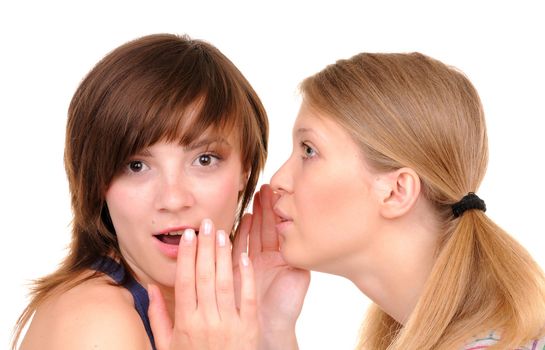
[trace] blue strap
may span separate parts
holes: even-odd
[[[104,273],[111,277],[115,282],[129,290],[133,297],[135,308],[141,318],[151,343],[153,350],[156,350],[155,342],[147,312],[149,307],[149,299],[147,291],[129,274],[127,274],[123,266],[112,259],[108,257],[103,257],[92,265],[92,268],[96,270]]]

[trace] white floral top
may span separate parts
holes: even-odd
[[[473,341],[465,346],[462,350],[475,350],[486,349],[495,344],[499,341],[499,337],[496,332],[490,332],[490,334],[486,337],[477,338]],[[524,346],[523,345],[515,350],[545,350],[545,337],[537,339]]]

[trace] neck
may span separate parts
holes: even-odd
[[[145,273],[140,269],[139,269],[137,264],[133,263],[132,264],[132,260],[126,257],[126,261],[133,270],[134,274],[133,278],[134,277],[145,289],[148,283],[152,283],[156,285],[160,290],[166,306],[170,318],[174,323],[175,298],[174,287],[170,287],[160,284],[152,279]]]
[[[380,239],[373,246],[361,251],[352,261],[352,265],[347,267],[343,275],[351,280],[355,285],[384,311],[401,324],[405,324],[415,307],[422,293],[436,258],[436,252],[440,230],[430,226],[431,219],[425,224],[413,220],[409,223],[404,220],[388,223],[378,235]]]

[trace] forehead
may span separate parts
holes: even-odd
[[[324,140],[324,141],[336,139],[349,139],[346,141],[352,141],[350,135],[343,129],[341,125],[334,120],[334,117],[328,115],[312,107],[305,103],[302,103],[296,120],[294,125],[293,132],[294,137],[301,135],[310,134]]]
[[[202,105],[199,101],[192,104],[180,113],[171,115],[170,119],[175,120],[170,128],[165,129],[160,139],[171,142],[177,142],[184,146],[190,146],[205,140],[212,142],[219,141],[227,142],[230,146],[238,148],[238,144],[240,143],[239,120],[236,116],[228,114],[216,117],[211,117],[203,113]]]
[[[303,142],[307,141],[312,142],[312,147],[316,147],[321,156],[330,162],[338,163],[355,162],[362,166],[367,167],[367,163],[365,155],[362,149],[354,139],[354,138],[334,117],[303,103],[301,107],[293,128],[293,138],[294,142]]]

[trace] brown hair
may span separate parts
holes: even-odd
[[[461,72],[436,60],[418,53],[406,54],[375,54],[363,53],[346,60],[340,60],[302,82],[301,88],[305,102],[323,112],[341,125],[361,148],[370,165],[382,172],[406,167],[414,169],[421,178],[423,194],[436,208],[437,218],[444,229],[437,252],[436,261],[420,299],[405,325],[400,324],[375,305],[371,307],[363,326],[359,345],[361,349],[417,350],[458,348],[480,332],[496,330],[502,335],[497,347],[503,349],[517,347],[540,335],[545,324],[545,279],[543,273],[524,248],[488,218],[483,211],[472,210],[457,218],[453,216],[451,206],[469,192],[476,192],[485,174],[488,157],[487,136],[483,109],[475,88]]]
[[[72,238],[69,253],[57,271],[35,282],[31,295],[31,301],[18,320],[13,343],[14,348],[23,327],[40,304],[58,287],[69,288],[77,284],[75,277],[94,263],[99,256],[111,254],[123,262],[116,237],[105,202],[105,192],[112,179],[135,153],[161,140],[176,141],[187,146],[206,130],[223,134],[234,132],[237,136],[244,170],[248,175],[247,183],[239,198],[238,222],[252,196],[267,156],[268,120],[261,102],[249,83],[231,61],[209,43],[187,37],[168,34],[146,36],[129,42],[117,48],[107,55],[89,72],[76,91],[69,107],[66,133],[65,164],[70,189],[73,215]]]

